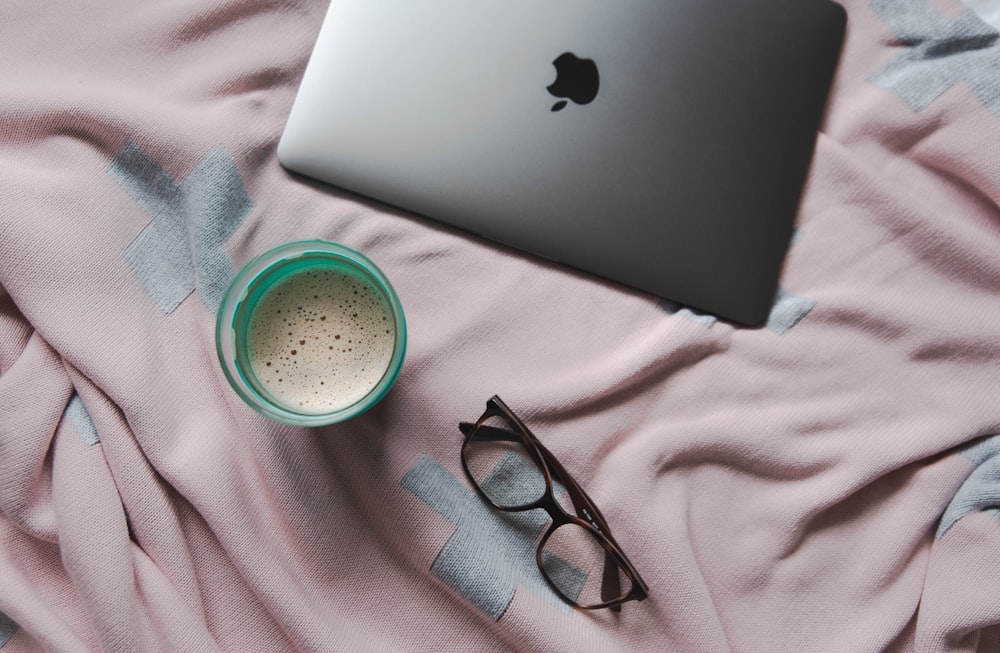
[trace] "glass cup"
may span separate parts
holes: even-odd
[[[216,342],[218,356],[228,381],[239,396],[256,410],[275,421],[298,426],[320,426],[341,422],[363,413],[383,398],[396,381],[403,365],[407,336],[403,309],[397,294],[381,270],[364,255],[336,243],[314,240],[288,243],[268,250],[248,263],[233,279],[222,301],[217,317]]]

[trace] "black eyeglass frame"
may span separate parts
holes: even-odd
[[[556,458],[538,439],[523,422],[498,396],[494,395],[487,403],[487,409],[475,424],[463,422],[458,426],[465,436],[461,452],[461,462],[465,473],[477,493],[493,508],[506,512],[519,512],[541,508],[549,514],[553,522],[540,540],[536,553],[536,562],[544,578],[553,591],[564,601],[576,607],[589,610],[608,608],[619,612],[622,604],[632,600],[642,600],[648,597],[648,587],[611,533],[606,519],[588,495]],[[491,417],[502,417],[508,421],[543,475],[546,487],[543,495],[535,501],[524,505],[512,507],[498,505],[481,489],[467,463],[466,452],[475,435],[484,433],[485,424]],[[573,524],[591,533],[612,560],[606,560],[602,584],[602,603],[584,605],[565,595],[549,577],[542,562],[542,553],[548,540],[557,529],[565,524]],[[577,515],[568,514],[556,499],[553,490],[553,477],[559,480],[566,489]],[[622,596],[615,564],[630,578],[632,587],[628,594]],[[503,430],[493,429],[499,432],[492,439],[510,439]]]

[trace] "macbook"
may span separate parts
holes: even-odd
[[[826,0],[336,0],[327,14],[278,147],[279,161],[289,170],[637,290],[750,326],[764,322],[771,308],[844,35],[845,11]]]

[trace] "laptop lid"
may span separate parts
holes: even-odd
[[[278,148],[279,161],[290,170],[585,271],[744,324],[761,324],[769,313],[844,34],[845,12],[828,0],[448,0],[335,0],[327,14]]]

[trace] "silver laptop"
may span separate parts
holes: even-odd
[[[628,286],[743,324],[761,324],[769,313],[844,34],[845,11],[826,0],[332,0],[278,148],[279,161],[290,170]]]

